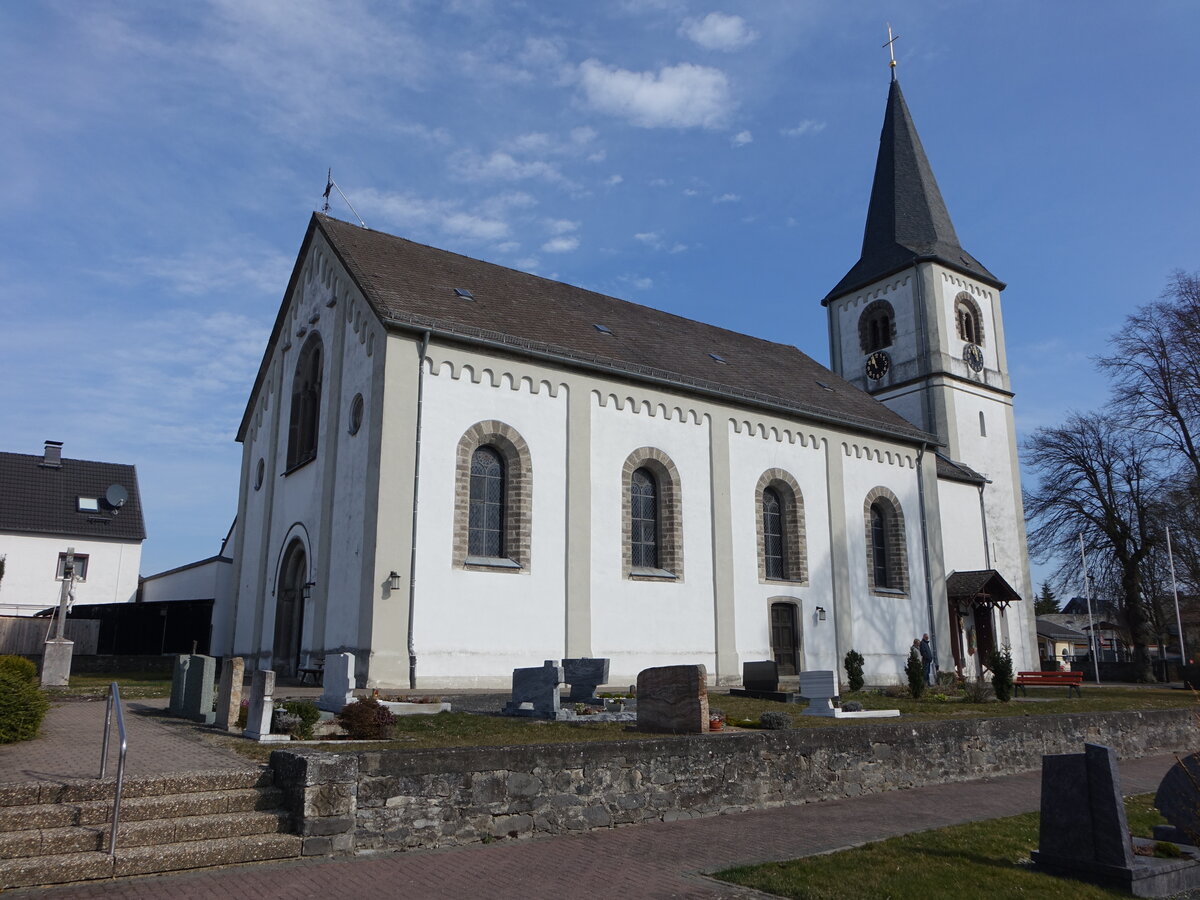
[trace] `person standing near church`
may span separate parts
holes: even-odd
[[[936,668],[934,656],[932,652],[929,636],[926,632],[919,643],[918,648],[925,670],[927,684],[931,686],[935,684],[936,678]]]

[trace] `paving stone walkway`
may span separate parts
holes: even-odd
[[[901,834],[1036,810],[1039,804],[1040,771],[1018,775],[888,792],[849,799],[669,823],[658,823],[569,835],[336,860],[306,860],[12,893],[45,895],[54,899],[103,897],[306,898],[351,897],[494,898],[498,900],[559,900],[566,896],[652,898],[745,898],[765,895],[717,883],[705,875],[725,867],[813,855]],[[1172,755],[1121,761],[1122,786],[1127,794],[1152,792],[1174,761]]]
[[[31,741],[0,746],[0,782],[55,781],[79,778],[95,778],[99,773],[106,703],[102,698],[95,700],[71,700],[54,702],[45,719],[39,737]],[[166,716],[166,698],[124,701],[128,746],[125,772],[129,775],[154,775],[183,771],[256,767],[254,762],[231,751],[214,745],[206,739],[212,728]],[[108,776],[115,775],[119,749],[119,739],[115,721],[111,729]]]

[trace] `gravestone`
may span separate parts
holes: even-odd
[[[205,655],[193,654],[186,673],[182,716],[211,725],[215,720],[213,688],[215,677],[215,658]]]
[[[254,673],[252,679],[245,736],[259,742],[289,740],[289,735],[271,735],[271,726],[274,709],[273,697],[276,673],[271,670],[258,669]]]
[[[1161,782],[1155,797],[1155,806],[1171,826],[1155,826],[1155,838],[1195,846],[1200,845],[1200,753],[1194,753],[1179,760],[1171,768]]]
[[[505,706],[502,712],[507,715],[558,719],[560,711],[560,701],[559,686],[563,681],[563,668],[553,660],[546,660],[542,667],[519,668],[513,670],[513,682],[511,699]]]
[[[637,677],[637,727],[639,731],[682,733],[701,733],[709,731],[709,709],[705,665],[679,665],[644,669]]]
[[[171,694],[168,709],[169,713],[174,716],[184,716],[184,702],[188,667],[191,659],[190,655],[181,654],[176,656],[173,668]]]
[[[562,659],[563,680],[571,686],[568,701],[598,704],[602,702],[596,695],[597,688],[608,681],[610,660],[605,658]]]
[[[240,657],[226,657],[223,661],[218,691],[216,715],[216,725],[227,731],[235,731],[240,712],[244,677],[244,659]]]
[[[1098,865],[1130,868],[1134,861],[1120,786],[1115,753],[1105,745],[1085,744],[1084,754],[1043,755],[1043,761],[1039,849],[1032,855],[1035,862],[1048,868],[1067,868]]]
[[[736,696],[743,696],[780,702],[796,702],[797,697],[796,693],[779,690],[778,664],[773,660],[751,661],[743,663],[742,688],[730,688],[729,694]]]
[[[839,699],[836,673],[831,670],[812,670],[799,673],[799,694],[810,702],[801,715],[807,715],[837,718],[872,718],[895,717],[900,715],[899,710],[843,710],[834,704]]]
[[[325,655],[323,678],[323,692],[317,703],[319,709],[337,713],[354,700],[355,678],[355,656],[349,652]]]

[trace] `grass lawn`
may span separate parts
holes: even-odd
[[[1038,846],[1038,813],[1029,814],[968,824],[890,839],[845,851],[786,862],[735,868],[716,873],[715,878],[784,897],[811,900],[822,898],[872,897],[896,900],[971,897],[1006,898],[1098,898],[1129,896],[1032,870],[1029,855]],[[1147,793],[1125,799],[1129,826],[1136,836],[1150,837],[1152,825],[1164,822],[1152,806],[1153,796]]]
[[[67,689],[53,689],[50,695],[52,699],[93,698],[106,696],[113,681],[118,682],[122,700],[170,697],[172,676],[170,671],[165,672],[129,672],[86,674],[72,674]]]

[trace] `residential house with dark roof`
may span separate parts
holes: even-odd
[[[738,681],[742,662],[775,658],[782,672],[840,668],[847,650],[862,652],[872,682],[900,682],[912,638],[930,632],[941,666],[979,675],[993,650],[1008,645],[1022,670],[1037,660],[1011,401],[1000,314],[1001,282],[961,247],[897,83],[890,90],[860,260],[826,298],[833,362],[827,368],[796,349],[319,215],[312,215],[237,434],[244,453],[234,549],[233,652],[287,676],[327,652],[354,652],[358,684],[367,687],[507,686],[513,669],[563,657],[608,657],[612,682],[629,684],[646,666],[704,663],[715,682]]]
[[[74,603],[89,604],[133,601],[137,592],[142,543],[146,537],[136,471],[131,465],[75,459],[62,456],[62,443],[48,440],[41,455],[0,452],[0,558],[3,562],[3,575],[0,579],[0,615],[32,615],[59,603],[64,564],[69,550],[74,549],[75,570]]]

